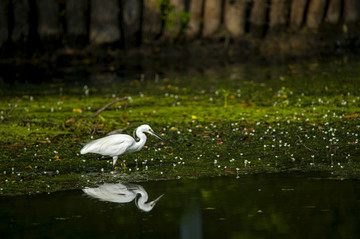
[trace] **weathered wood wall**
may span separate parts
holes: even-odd
[[[167,41],[173,42],[177,40],[188,41],[199,38],[208,39],[230,38],[237,39],[247,35],[257,38],[263,38],[270,34],[302,32],[307,31],[317,33],[325,26],[331,26],[335,29],[347,29],[351,26],[357,28],[360,21],[360,0],[354,0],[105,0],[0,0],[0,47],[17,46],[27,43],[30,39],[38,41],[40,46],[44,42],[57,42],[59,47],[67,45],[74,46],[81,46],[110,44],[121,47],[130,47]]]

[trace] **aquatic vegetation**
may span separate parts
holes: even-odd
[[[111,80],[103,87],[92,81],[75,87],[66,84],[26,89],[3,89],[0,101],[0,146],[2,155],[0,159],[0,194],[47,192],[95,184],[101,181],[114,182],[120,179],[134,181],[172,179],[230,174],[236,176],[248,173],[290,171],[322,171],[352,177],[359,177],[359,130],[360,94],[358,77],[360,69],[357,63],[333,61],[326,63],[310,63],[279,67],[253,67],[227,68],[214,72],[188,75],[172,74],[156,81],[140,81],[136,79],[131,81]],[[157,133],[168,142],[160,142],[150,138],[141,153],[120,156],[118,160],[127,166],[113,171],[110,158],[93,155],[80,155],[81,146],[90,140],[102,137],[117,128],[131,135],[135,127],[145,123],[150,124]],[[106,104],[124,96],[128,96],[127,101],[116,102],[94,117],[88,118]]]

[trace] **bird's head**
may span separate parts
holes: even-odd
[[[156,204],[164,195],[164,194],[160,195],[159,197],[152,201],[141,206],[137,204],[140,209],[146,212],[147,212],[151,211]]]
[[[164,141],[160,136],[155,133],[149,125],[142,125],[138,127],[136,131],[138,131],[138,130],[144,133],[147,133],[156,137],[163,141]]]

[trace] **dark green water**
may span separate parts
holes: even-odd
[[[151,182],[141,183],[151,200],[164,193],[166,194],[148,214],[139,210],[133,201],[126,204],[120,204],[100,201],[87,196],[80,190],[65,191],[56,193],[25,196],[0,197],[1,224],[0,222],[1,238],[360,238],[360,180],[344,180],[333,178],[293,174],[288,174],[270,174],[223,177]]]

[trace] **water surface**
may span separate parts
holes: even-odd
[[[145,182],[140,185],[147,191],[150,201],[165,193],[151,212],[144,212],[138,209],[133,201],[123,204],[100,201],[87,196],[80,190],[75,190],[44,194],[24,196],[0,197],[1,224],[1,238],[144,238],[360,238],[360,182],[356,180],[347,180],[336,178],[294,174],[287,174],[271,174],[251,175],[205,178],[196,180],[186,179],[167,181]]]

